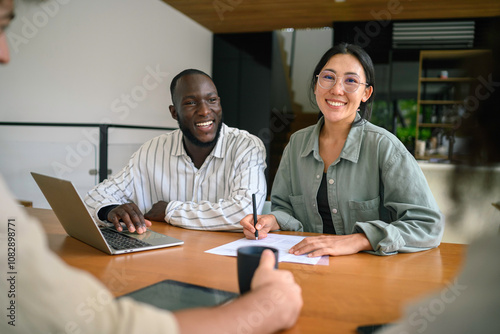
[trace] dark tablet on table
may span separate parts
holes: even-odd
[[[130,297],[138,301],[153,305],[159,308],[171,311],[175,311],[189,308],[202,307],[209,307],[223,304],[239,296],[237,293],[191,284],[173,280],[165,280],[154,284],[119,297],[117,298]]]

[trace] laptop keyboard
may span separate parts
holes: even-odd
[[[114,249],[118,250],[138,248],[142,247],[151,246],[151,244],[128,236],[108,229],[101,229],[101,231],[106,240]]]

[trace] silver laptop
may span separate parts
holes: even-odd
[[[178,239],[159,233],[149,230],[142,234],[132,233],[127,231],[121,232],[116,231],[114,227],[100,227],[93,218],[71,182],[69,181],[43,175],[31,172],[33,177],[65,230],[67,234],[106,253],[113,255],[168,247],[173,246],[182,245],[184,242]]]

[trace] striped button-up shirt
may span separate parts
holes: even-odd
[[[200,168],[196,168],[184,148],[182,131],[176,130],[159,136],[145,143],[131,158],[129,162],[120,172],[99,184],[89,192],[85,198],[85,203],[98,220],[97,212],[104,206],[120,204],[131,202],[135,203],[143,213],[148,212],[154,204],[160,201],[168,202],[164,220],[173,225],[191,229],[212,230],[241,230],[240,220],[248,214],[252,213],[252,193],[256,194],[258,211],[260,212],[264,204],[267,188],[264,172],[266,167],[265,158],[265,149],[261,140],[245,131],[229,127],[223,124],[219,138],[214,148]]]

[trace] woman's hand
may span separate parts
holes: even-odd
[[[247,239],[255,239],[255,230],[257,229],[259,232],[259,239],[263,239],[267,237],[267,232],[275,230],[279,230],[280,228],[274,215],[269,214],[265,215],[257,215],[257,223],[254,229],[253,214],[249,214],[242,219],[239,223],[242,225],[244,234]]]
[[[325,235],[314,237],[308,237],[304,239],[289,250],[290,254],[298,255],[307,254],[308,257],[315,257],[325,255],[329,255],[334,256],[354,254],[366,250],[373,250],[372,246],[364,233],[355,233],[357,234],[345,235]]]

